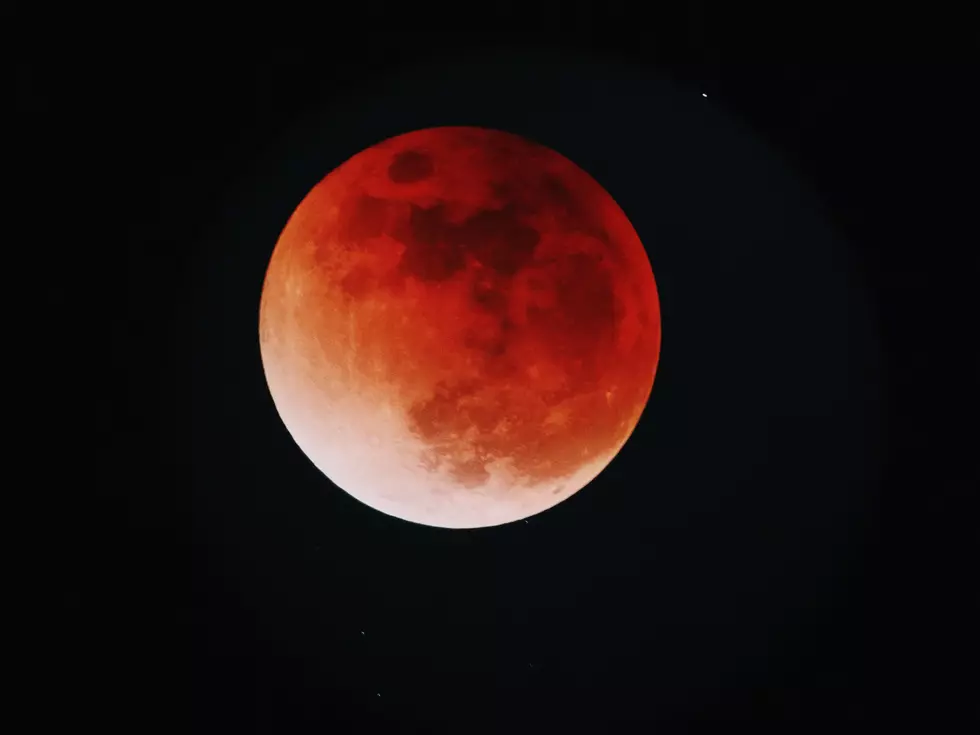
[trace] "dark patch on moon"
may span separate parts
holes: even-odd
[[[510,201],[514,195],[514,188],[511,183],[503,181],[490,181],[490,188],[493,195],[496,199],[503,202]]]
[[[585,206],[559,178],[551,174],[544,174],[540,181],[540,190],[544,199],[544,208],[556,211],[559,215],[559,221],[566,230],[586,234],[599,240],[611,248],[613,244],[606,230],[597,219],[592,207]]]
[[[498,133],[486,136],[477,144],[486,155],[491,167],[505,165],[515,159],[526,159],[530,155],[535,156],[540,154],[537,145],[530,141],[521,137]]]
[[[430,208],[423,208],[412,204],[408,221],[399,226],[393,236],[406,246],[399,265],[400,272],[427,282],[439,282],[448,280],[465,267],[465,252],[449,239],[444,205],[440,204]]]
[[[404,274],[414,276],[424,281],[442,281],[450,278],[465,267],[467,254],[500,274],[511,276],[531,260],[540,237],[537,231],[520,221],[513,207],[479,210],[461,223],[449,221],[445,204],[441,203],[429,208],[411,205],[409,219],[397,227],[393,236],[405,245],[400,268]]]
[[[432,159],[429,155],[415,150],[406,150],[396,155],[388,166],[388,177],[393,183],[404,184],[415,183],[426,179],[434,173],[434,167]]]
[[[535,248],[540,240],[540,234],[533,228],[521,222],[513,205],[509,205],[500,210],[482,210],[471,216],[458,227],[453,228],[452,237],[458,245],[468,251],[480,262],[504,275],[513,275],[532,259]]]
[[[427,468],[445,468],[452,478],[467,488],[479,487],[487,482],[490,476],[486,466],[486,450],[478,441],[473,444],[477,456],[455,456],[458,438],[474,425],[482,433],[486,434],[492,430],[496,422],[496,410],[492,407],[465,400],[476,393],[477,386],[470,383],[449,384],[440,382],[431,396],[414,404],[408,411],[413,433],[433,445],[420,459]]]
[[[543,288],[554,292],[556,303],[552,306],[528,305],[526,312],[528,326],[555,360],[565,366],[570,384],[582,390],[597,386],[609,362],[619,320],[625,315],[614,290],[613,275],[603,262],[603,256],[574,251],[540,266],[540,273],[535,275]]]
[[[496,407],[483,404],[475,404],[467,407],[466,412],[470,421],[472,426],[474,426],[481,432],[489,432],[494,429],[498,422],[499,416],[499,411]]]
[[[489,313],[498,314],[506,313],[508,306],[508,298],[505,288],[505,284],[500,277],[490,274],[488,275],[478,275],[474,280],[471,291],[471,297],[474,305],[481,310]]]
[[[611,274],[601,265],[602,258],[584,253],[572,253],[560,260],[557,276],[557,287],[558,311],[563,319],[574,325],[580,333],[587,336],[598,337],[612,332],[616,325],[616,297]]]
[[[489,471],[486,469],[485,462],[477,458],[471,458],[464,460],[458,460],[450,464],[449,472],[450,476],[465,488],[471,489],[485,485],[490,477]]]
[[[549,277],[553,279],[558,304],[548,307],[529,305],[526,311],[528,327],[555,361],[564,366],[570,385],[575,386],[576,392],[596,389],[612,357],[612,349],[615,343],[617,311],[616,299],[610,274],[596,265],[596,260],[590,256],[579,253],[564,258],[551,266]]]
[[[487,359],[492,360],[505,354],[508,346],[506,335],[501,331],[489,336],[481,335],[473,331],[468,331],[464,336],[463,343],[466,348],[482,353]]]
[[[555,176],[550,174],[544,174],[541,178],[540,185],[546,199],[553,205],[567,212],[575,211],[580,208],[578,203],[563,182]]]
[[[380,236],[384,230],[389,201],[365,194],[361,194],[350,205],[341,208],[343,214],[338,226],[338,237],[342,242],[358,246],[366,239]]]
[[[604,411],[578,410],[569,417],[562,432],[542,431],[547,411],[539,405],[511,401],[506,394],[492,391],[483,396],[476,385],[457,386],[440,383],[432,395],[415,403],[408,412],[412,432],[429,445],[420,460],[427,469],[444,471],[463,487],[472,488],[484,485],[489,479],[488,464],[497,458],[508,458],[518,476],[532,483],[549,481],[573,473],[599,453],[598,445],[589,437],[606,436],[620,417]],[[570,397],[582,391],[583,385],[562,392],[561,398]],[[502,434],[497,431],[499,421],[507,419],[508,427]],[[499,380],[487,376],[487,386],[501,385]],[[469,440],[461,438],[475,429],[477,433]],[[561,400],[556,392],[546,404]],[[565,489],[563,485],[553,491],[556,495]],[[583,386],[587,390],[593,390],[595,386]]]
[[[432,395],[426,399],[415,404],[409,409],[409,416],[419,435],[426,440],[432,440],[441,438],[444,432],[458,422],[458,405],[461,399],[473,395],[477,388],[476,384],[460,382],[451,385],[441,380],[436,386]]]

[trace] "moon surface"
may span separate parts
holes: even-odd
[[[277,411],[296,443],[318,469],[352,497],[384,513],[419,524],[451,528],[491,527],[542,512],[581,490],[609,464],[633,432],[651,392],[661,345],[660,307],[653,272],[639,237],[612,197],[584,171],[557,152],[513,134],[480,128],[444,127],[416,131],[388,139],[353,156],[314,186],[289,219],[271,256],[260,300],[259,335],[264,371]]]

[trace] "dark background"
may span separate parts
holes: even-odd
[[[390,728],[396,732],[694,729],[741,724],[840,725],[976,720],[975,671],[966,633],[976,614],[967,559],[975,527],[965,502],[977,483],[966,449],[975,411],[975,326],[968,317],[976,275],[975,224],[967,216],[976,194],[974,67],[963,64],[845,64],[749,63],[739,19],[660,9],[646,25],[613,4],[603,11],[571,5],[545,35],[527,14],[516,32],[505,14],[450,34],[444,25],[378,12],[371,35],[354,44],[337,21],[314,42],[205,41],[50,44],[17,62],[17,111],[30,164],[24,183],[33,233],[67,230],[37,254],[47,272],[35,315],[59,326],[57,342],[36,337],[37,365],[68,446],[56,460],[38,460],[54,492],[53,657],[42,681],[53,711],[126,729],[274,732]],[[285,219],[311,185],[346,157],[387,135],[430,124],[484,124],[537,137],[591,171],[621,203],[649,249],[664,309],[663,356],[650,404],[631,442],[601,477],[572,500],[525,523],[464,533],[422,528],[373,513],[328,484],[291,443],[264,391],[257,351],[257,305],[262,269]]]

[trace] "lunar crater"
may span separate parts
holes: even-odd
[[[424,180],[433,174],[434,168],[432,158],[423,152],[412,150],[406,150],[395,155],[388,168],[388,177],[397,184],[408,184]]]

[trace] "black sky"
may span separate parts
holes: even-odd
[[[976,69],[960,65],[743,63],[707,14],[660,11],[675,37],[570,32],[542,44],[529,32],[451,41],[390,26],[353,57],[340,43],[199,45],[39,55],[18,65],[18,101],[37,163],[29,180],[43,216],[69,226],[75,237],[62,240],[44,316],[66,326],[55,354],[79,365],[51,404],[82,437],[48,473],[66,472],[55,514],[63,547],[56,576],[55,662],[45,688],[60,707],[140,732],[164,725],[194,732],[525,732],[680,732],[738,725],[830,725],[976,717],[965,632],[973,611],[967,550],[975,529],[964,503],[977,481],[966,451],[975,408],[974,326],[966,316],[976,278],[975,230],[964,229],[976,182],[973,105],[963,98]],[[440,124],[476,124],[528,135],[571,158],[607,187],[629,216],[650,254],[662,301],[663,352],[650,404],[629,444],[601,477],[566,503],[525,523],[461,533],[420,527],[375,513],[331,486],[291,443],[265,389],[257,347],[257,307],[264,267],[284,221],[315,181],[359,149],[402,131]],[[568,11],[571,26],[597,25],[585,10]],[[632,22],[624,10],[596,27]]]

